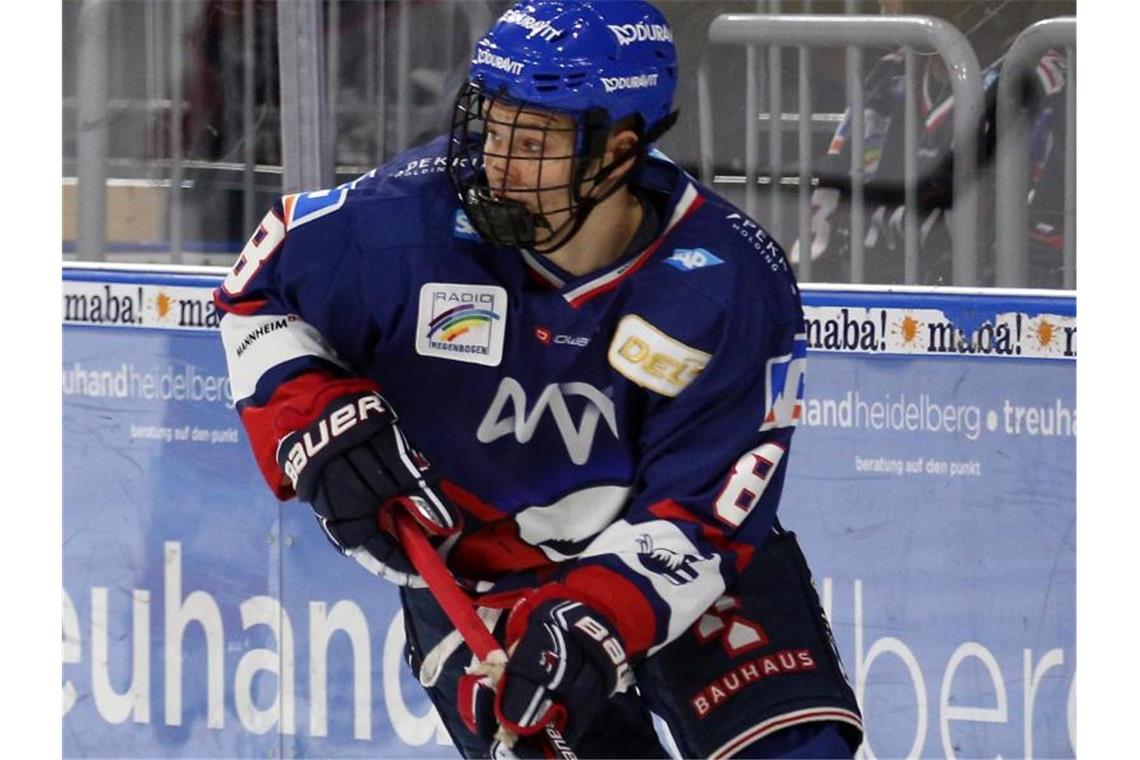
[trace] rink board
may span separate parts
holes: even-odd
[[[277,503],[262,483],[234,412],[209,295],[218,275],[64,270],[63,386],[64,756],[295,757],[435,757],[452,755],[449,741],[402,662],[403,635],[395,590],[336,557],[303,505]],[[1075,301],[1062,293],[1046,296],[814,291],[805,292],[810,354],[806,392],[780,513],[784,526],[799,533],[830,616],[846,669],[863,702],[868,734],[863,756],[1072,756],[1075,727]]]

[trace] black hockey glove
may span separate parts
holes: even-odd
[[[616,629],[604,615],[578,601],[552,600],[540,604],[529,614],[523,634],[512,650],[495,699],[494,716],[499,724],[520,736],[533,736],[548,724],[553,724],[572,747],[610,697],[627,683],[630,670],[622,643]]]
[[[396,496],[407,496],[415,508],[408,510],[429,536],[444,537],[460,531],[460,513],[424,479],[429,463],[411,448],[397,425],[397,416],[385,400],[374,391],[344,395],[331,403],[313,423],[282,438],[277,451],[278,464],[293,483],[298,499],[310,504],[330,541],[342,552],[373,573],[398,584],[419,587],[424,585],[392,534],[380,528],[386,510],[405,507],[390,503]]]

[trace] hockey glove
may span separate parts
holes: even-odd
[[[445,537],[460,531],[460,513],[424,479],[429,463],[409,446],[388,403],[375,391],[344,395],[331,403],[313,423],[282,438],[277,451],[278,464],[291,480],[299,500],[310,504],[330,541],[345,555],[354,559],[371,572],[397,584],[418,587],[424,585],[392,534],[380,528],[386,510],[406,508],[430,537]],[[398,505],[393,502],[397,496],[409,497]]]
[[[533,736],[548,724],[554,724],[571,746],[582,736],[593,718],[615,692],[627,682],[629,669],[624,649],[616,629],[604,615],[577,601],[553,600],[540,603],[526,618],[524,631],[512,650],[495,700],[494,715],[500,725],[521,736]]]

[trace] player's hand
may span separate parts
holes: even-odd
[[[578,601],[552,600],[540,604],[526,617],[525,628],[512,650],[495,699],[494,717],[501,726],[521,736],[533,736],[548,724],[554,725],[572,747],[604,704],[626,680],[629,669],[623,645],[615,627],[604,615]]]
[[[407,496],[416,509],[407,509],[429,536],[442,537],[456,533],[461,527],[461,515],[425,478],[429,463],[409,445],[398,425],[396,414],[378,393],[364,392],[345,395],[333,401],[315,421],[283,438],[278,447],[277,462],[292,481],[299,500],[310,504],[329,539],[339,550],[375,574],[401,585],[424,586],[393,535],[380,527],[384,510],[399,508],[388,503],[397,496]]]

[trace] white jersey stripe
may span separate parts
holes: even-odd
[[[563,287],[566,283],[562,279],[548,269],[546,267],[539,258],[529,251],[525,249],[521,249],[521,253],[524,260],[538,276],[557,288]]]
[[[811,722],[830,721],[848,723],[862,730],[862,721],[857,714],[848,710],[836,707],[837,708],[812,708],[785,713],[762,722],[742,732],[710,754],[710,758],[730,758],[757,740],[780,729]]]
[[[313,356],[344,366],[333,350],[315,328],[294,315],[273,315],[245,316],[229,313],[220,320],[220,327],[234,399],[240,400],[253,396],[258,381],[268,371],[279,364],[304,356]]]

